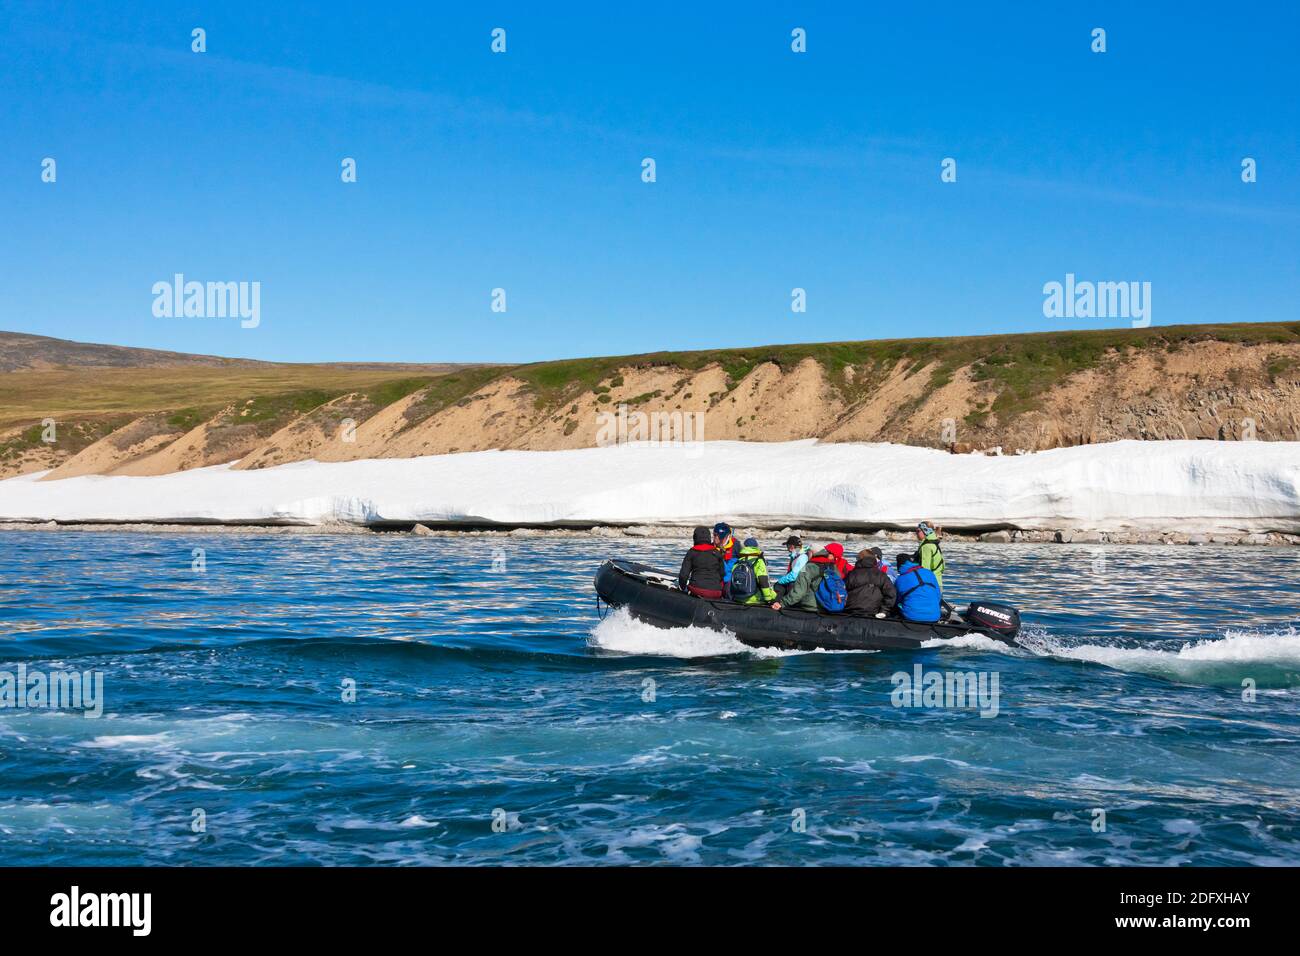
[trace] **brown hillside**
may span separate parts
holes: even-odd
[[[137,368],[51,370],[40,355],[27,355],[25,370],[0,374],[0,397],[16,398],[0,422],[0,477],[52,468],[47,481],[82,474],[156,474],[239,460],[238,468],[264,468],[295,461],[421,456],[490,449],[550,450],[593,446],[611,435],[610,421],[632,424],[624,436],[670,438],[686,415],[695,438],[707,440],[785,441],[795,439],[898,442],[966,451],[1000,447],[1007,452],[1124,439],[1300,440],[1300,325],[1239,324],[768,347],[576,360],[509,367],[387,366],[280,366],[264,363],[164,368],[151,352]],[[42,442],[41,420],[57,419],[59,441]],[[663,422],[663,434],[636,434],[636,420]]]

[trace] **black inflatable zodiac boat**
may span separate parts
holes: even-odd
[[[625,607],[635,619],[664,628],[692,626],[730,631],[740,641],[751,646],[811,650],[851,650],[915,648],[927,641],[979,634],[1012,644],[1021,624],[1018,611],[1009,605],[975,601],[956,619],[934,623],[914,623],[895,617],[881,619],[787,609],[777,611],[763,605],[745,606],[723,600],[704,600],[679,590],[676,575],[626,560],[608,560],[598,569],[594,584],[599,599],[613,607]]]

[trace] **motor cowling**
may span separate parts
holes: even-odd
[[[997,635],[1012,638],[1018,633],[1021,623],[1018,610],[1010,605],[980,601],[973,601],[963,616],[967,622],[981,629]]]

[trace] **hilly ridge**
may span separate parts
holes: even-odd
[[[237,461],[237,468],[261,468],[307,459],[332,461],[439,454],[495,448],[550,450],[594,446],[614,413],[692,414],[705,440],[781,441],[807,437],[831,441],[885,441],[966,451],[998,448],[1010,452],[1133,438],[1153,440],[1178,438],[1300,440],[1300,324],[1240,324],[812,344],[590,358],[507,366],[344,364],[295,365],[100,346],[0,332],[0,477],[50,469],[49,479],[86,474],[157,474]],[[42,421],[55,420],[56,442],[45,442]]]

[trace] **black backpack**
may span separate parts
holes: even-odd
[[[730,583],[730,598],[737,603],[743,603],[758,593],[758,582],[754,564],[757,560],[756,555],[745,558],[739,558],[734,562]]]

